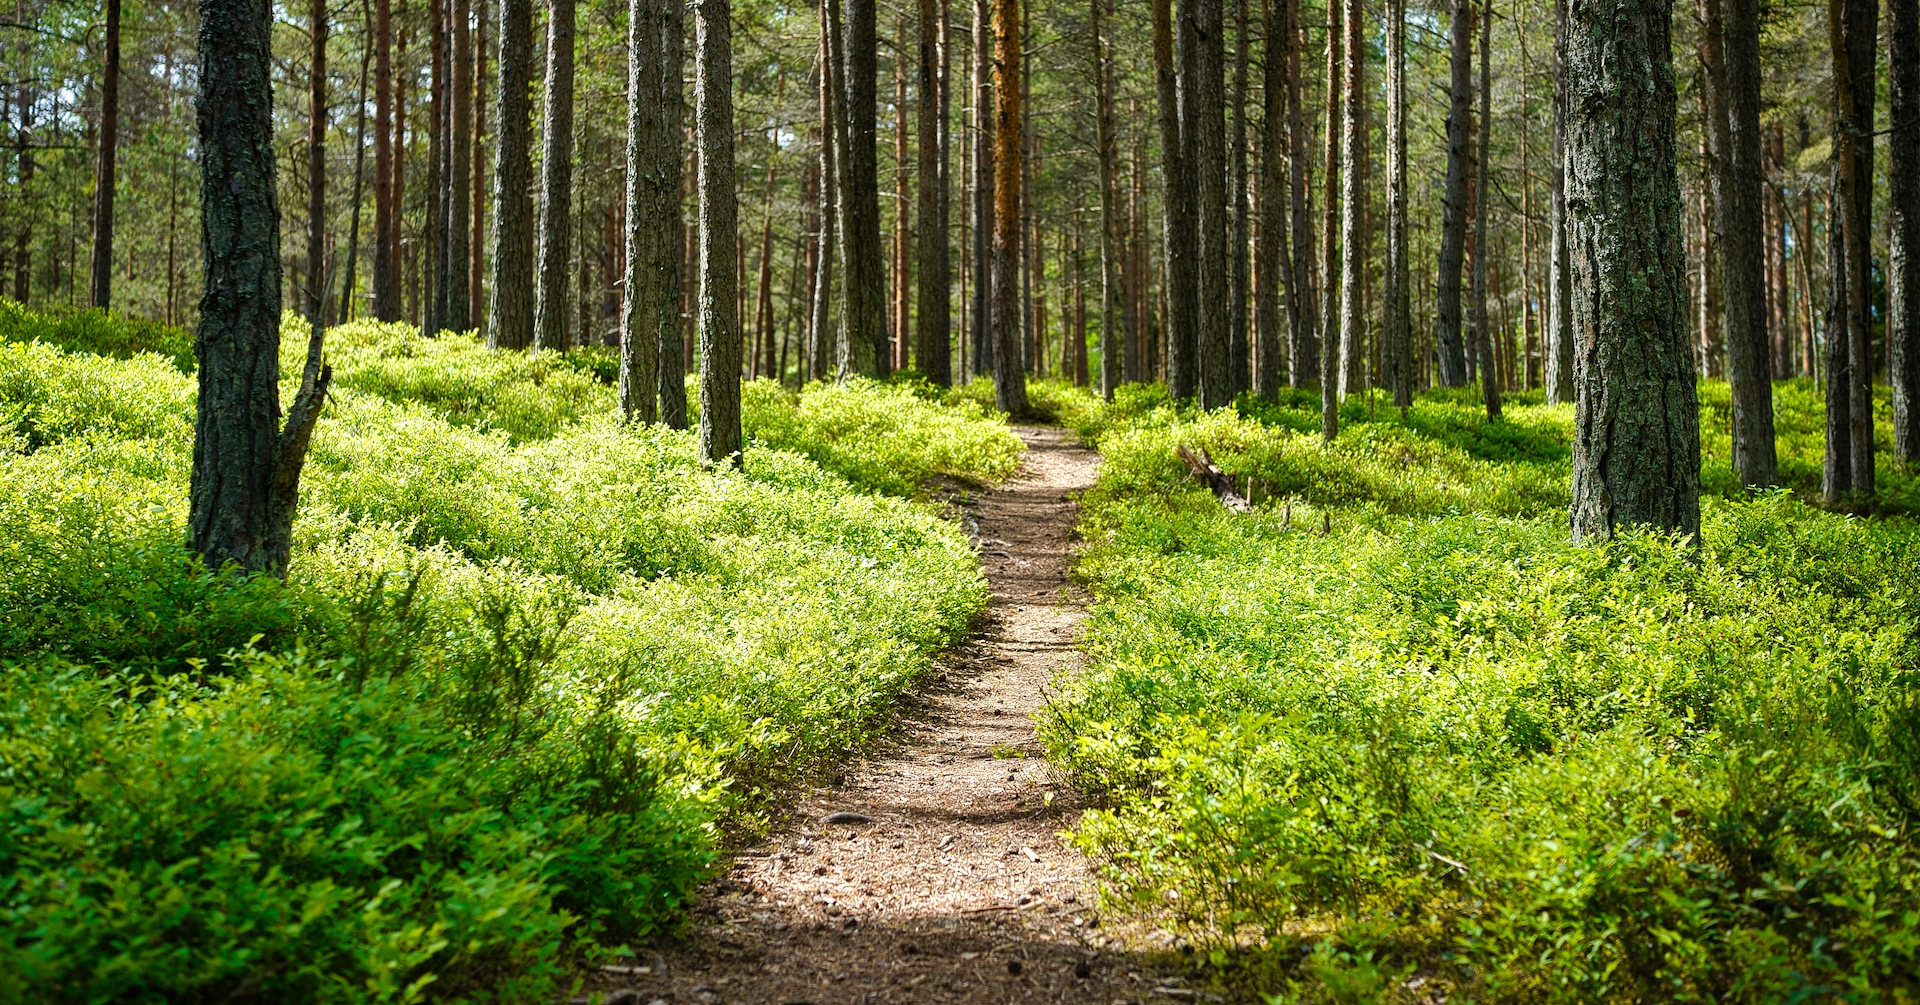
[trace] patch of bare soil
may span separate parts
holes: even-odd
[[[787,824],[762,845],[741,851],[729,873],[707,888],[686,937],[642,951],[629,969],[599,971],[591,985],[617,1003],[938,1003],[1195,1001],[1214,997],[1101,926],[1088,862],[1058,837],[1078,817],[1072,793],[1049,776],[1031,720],[1055,671],[1075,666],[1083,605],[1066,578],[1077,506],[1071,494],[1092,485],[1099,457],[1056,429],[1019,429],[1030,450],[1014,480],[979,496],[963,517],[976,537],[993,596],[974,643],[951,656],[945,677],[906,710],[896,737],[827,787],[804,793]]]

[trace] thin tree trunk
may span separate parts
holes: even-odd
[[[1277,0],[1284,6],[1284,54],[1286,85],[1290,240],[1291,244],[1288,319],[1289,384],[1299,389],[1318,386],[1320,363],[1318,316],[1313,300],[1314,249],[1307,187],[1310,161],[1310,142],[1304,111],[1302,75],[1302,26],[1299,16],[1299,0]]]
[[[1439,355],[1439,383],[1449,387],[1463,387],[1468,380],[1462,322],[1461,277],[1467,226],[1472,78],[1471,56],[1475,13],[1474,0],[1453,0],[1451,43],[1451,75],[1450,104],[1447,122],[1447,171],[1440,244],[1436,333]]]
[[[307,182],[308,188],[308,218],[305,309],[311,325],[317,330],[324,327],[324,309],[328,285],[325,268],[326,166],[324,141],[327,123],[326,60],[328,28],[328,11],[326,0],[312,0],[309,10],[310,37]]]
[[[451,0],[451,51],[448,144],[448,218],[445,230],[447,239],[447,292],[444,325],[450,330],[463,333],[472,327],[469,259],[471,255],[468,221],[471,214],[473,154],[472,101],[472,47],[469,0]]]
[[[876,0],[847,0],[841,58],[845,73],[838,76],[842,114],[839,135],[842,143],[838,164],[841,175],[840,209],[841,251],[843,271],[842,368],[845,373],[882,378],[889,369],[886,280],[883,264],[877,166],[877,49]]]
[[[1546,358],[1543,376],[1547,403],[1570,402],[1574,398],[1573,379],[1574,348],[1571,308],[1571,256],[1567,242],[1566,171],[1565,151],[1568,108],[1565,56],[1568,0],[1552,0],[1554,7],[1555,45],[1552,62],[1554,83],[1552,122],[1552,157],[1550,208],[1548,318],[1545,338]]]
[[[1198,294],[1195,257],[1197,253],[1196,208],[1188,142],[1181,112],[1181,87],[1175,57],[1171,0],[1152,0],[1152,25],[1163,183],[1166,308],[1162,317],[1166,338],[1166,380],[1175,399],[1193,398],[1198,382],[1196,370]]]
[[[1889,244],[1887,278],[1889,373],[1892,403],[1894,455],[1910,462],[1920,461],[1920,6],[1898,0],[1890,5],[1888,55],[1890,85],[1888,205],[1889,213]]]
[[[434,335],[445,328],[446,306],[448,195],[447,175],[446,94],[448,27],[445,22],[443,0],[428,0],[430,85],[429,94],[429,165],[423,228],[428,256],[427,282],[431,292],[426,300],[423,333]]]
[[[492,282],[486,335],[490,347],[517,350],[526,349],[533,341],[534,228],[529,133],[532,11],[530,0],[500,0],[497,97],[498,113],[495,145]]]
[[[340,320],[344,322],[352,319],[354,290],[357,279],[357,262],[363,194],[367,123],[366,104],[369,64],[373,51],[373,46],[363,46],[356,106],[357,125],[356,129],[353,192],[347,255],[343,271],[340,299]],[[364,19],[370,26],[373,19],[368,13]],[[367,12],[366,0],[362,0],[363,15]],[[169,267],[171,281],[171,263]]]
[[[1759,0],[1725,0],[1729,7],[1724,23],[1724,58],[1719,68],[1720,113],[1712,131],[1722,142],[1714,167],[1714,199],[1719,215],[1717,241],[1729,379],[1731,383],[1733,468],[1745,486],[1769,487],[1778,483],[1766,309],[1762,155],[1760,127],[1761,73]],[[1721,0],[1708,0],[1716,8]]]
[[[1324,80],[1325,104],[1323,173],[1324,208],[1320,270],[1320,331],[1326,336],[1320,357],[1320,377],[1323,439],[1331,443],[1337,435],[1341,363],[1340,349],[1336,336],[1339,313],[1337,244],[1340,204],[1336,195],[1340,145],[1342,45],[1341,8],[1330,2],[1327,7],[1326,58]]]
[[[992,314],[990,322],[994,345],[995,407],[1011,416],[1022,417],[1027,413],[1025,362],[1021,342],[1019,279],[1022,215],[1023,124],[1022,93],[1022,38],[1019,0],[993,0],[993,90],[995,102],[994,200],[992,266]]]
[[[1114,112],[1114,67],[1110,45],[1104,33],[1103,17],[1111,0],[1091,0],[1090,11],[1091,68],[1095,86],[1096,145],[1099,168],[1101,293],[1100,310],[1101,394],[1109,401],[1122,381],[1126,350],[1122,347],[1126,337],[1121,317],[1124,294],[1121,264],[1120,219],[1116,204],[1119,194]]]
[[[947,0],[919,0],[918,131],[918,207],[919,224],[917,310],[914,334],[916,363],[924,376],[937,388],[952,384],[951,351],[950,261],[947,210],[947,177],[948,104],[944,69],[948,40],[944,32]]]
[[[993,217],[995,168],[993,160],[995,145],[993,134],[992,56],[993,46],[991,0],[975,0],[973,10],[973,79],[974,83],[973,184],[973,240],[971,260],[974,278],[972,328],[974,351],[973,373],[983,375],[992,370],[996,342],[991,327],[992,282],[991,243],[995,229]]]
[[[534,349],[566,349],[568,342],[566,309],[571,255],[575,0],[549,0],[549,7],[539,220],[540,239],[534,317],[533,345]]]
[[[1567,195],[1574,295],[1576,416],[1572,481],[1572,532],[1575,542],[1606,540],[1627,526],[1647,526],[1697,540],[1700,529],[1698,405],[1687,335],[1687,298],[1675,146],[1676,95],[1671,60],[1671,0],[1615,0],[1607,4],[1573,6],[1566,44],[1568,91]]]
[[[892,277],[892,297],[889,317],[890,369],[903,369],[910,365],[913,252],[907,134],[907,58],[906,17],[902,14],[896,18],[896,55],[894,61],[895,91],[894,168],[894,190],[892,199],[894,226]],[[924,91],[917,95],[924,100]]]
[[[1366,155],[1365,142],[1365,110],[1367,95],[1364,74],[1366,55],[1363,22],[1364,7],[1361,0],[1345,0],[1343,63],[1343,147],[1341,189],[1342,206],[1341,331],[1339,394],[1341,398],[1360,390],[1365,350],[1366,311],[1363,298],[1365,286],[1365,233],[1369,197],[1364,180]]]
[[[1210,410],[1231,404],[1232,396],[1228,315],[1230,290],[1228,244],[1231,238],[1225,186],[1227,167],[1224,107],[1224,52],[1222,0],[1187,0],[1182,5],[1179,28],[1181,88],[1182,138],[1192,160],[1192,187],[1195,209],[1193,220],[1196,227],[1197,360],[1200,406]]]
[[[826,378],[835,355],[836,333],[832,311],[833,269],[837,247],[835,228],[837,217],[837,164],[835,155],[837,128],[834,96],[837,90],[834,80],[831,37],[831,20],[827,15],[827,0],[822,0],[819,64],[820,153],[819,224],[815,280],[811,310],[809,358],[810,376],[816,380]]]
[[[1473,168],[1473,243],[1471,281],[1472,327],[1479,359],[1483,402],[1489,419],[1498,419],[1501,414],[1501,370],[1494,350],[1488,306],[1488,262],[1491,252],[1488,242],[1487,219],[1490,214],[1489,157],[1491,123],[1490,44],[1492,13],[1490,0],[1484,0],[1480,20],[1480,48],[1478,101]]]
[[[118,93],[120,62],[121,0],[105,0],[105,51],[100,93],[101,99],[93,210],[93,238],[90,280],[90,306],[107,310],[111,305],[114,228],[114,198],[117,187]]]
[[[740,465],[742,441],[740,405],[741,337],[738,323],[736,242],[738,235],[734,164],[734,126],[732,96],[730,0],[696,0],[697,136],[699,151],[699,253],[700,261],[699,332],[701,376],[699,439],[701,459],[708,465]]]
[[[189,545],[214,569],[233,561],[243,570],[283,576],[289,561],[299,481],[310,437],[332,374],[321,362],[322,332],[314,328],[301,384],[282,428],[278,381],[281,284],[279,217],[276,189],[272,90],[272,6],[265,0],[201,0],[199,27],[198,160],[201,168],[202,240],[205,283],[196,335],[198,393],[189,504]]]
[[[372,288],[374,316],[381,321],[398,321],[401,312],[396,238],[397,194],[395,190],[393,137],[394,111],[391,0],[375,0],[374,7],[375,170],[374,189],[375,210]]]
[[[1286,251],[1286,188],[1292,169],[1288,163],[1287,106],[1289,82],[1286,54],[1293,50],[1281,8],[1288,0],[1264,5],[1263,112],[1260,156],[1257,266],[1255,305],[1257,338],[1254,350],[1253,392],[1262,399],[1275,400],[1282,378],[1282,330],[1297,309],[1298,297]]]
[[[1876,0],[1829,0],[1828,13],[1833,72],[1834,225],[1842,237],[1830,260],[1828,440],[1824,492],[1829,502],[1870,499],[1875,491],[1871,340],[1870,285],[1874,86]]]
[[[677,370],[679,336],[679,238],[678,227],[681,152],[678,131],[680,69],[674,63],[669,33],[678,33],[676,5],[653,4],[645,0],[629,0],[625,261],[619,392],[622,410],[629,422],[650,423],[658,421],[666,370]]]
[[[658,13],[659,53],[655,69],[660,111],[658,141],[647,146],[657,160],[647,171],[653,207],[648,217],[653,239],[649,271],[657,285],[651,292],[656,308],[659,419],[668,428],[685,429],[689,426],[686,380],[688,365],[687,305],[691,299],[687,286],[692,278],[686,246],[690,237],[683,217],[684,193],[688,182],[683,155],[684,109],[683,81],[685,30],[685,5],[666,3]]]
[[[1388,235],[1386,249],[1384,295],[1385,320],[1383,369],[1396,406],[1404,410],[1411,406],[1414,380],[1411,344],[1411,322],[1408,296],[1409,262],[1407,209],[1406,28],[1405,0],[1389,0],[1387,18],[1388,109],[1387,142]]]
[[[1228,329],[1230,397],[1251,388],[1249,329],[1250,253],[1250,211],[1248,185],[1247,112],[1249,49],[1247,0],[1236,0],[1236,26],[1231,128],[1229,132],[1228,189],[1232,207],[1231,229],[1228,248],[1229,266]]]
[[[487,238],[485,212],[487,204],[486,167],[487,161],[485,143],[488,119],[486,100],[488,39],[487,24],[488,0],[478,0],[474,8],[475,30],[472,48],[473,58],[472,86],[474,99],[472,120],[473,132],[472,150],[471,211],[468,316],[470,326],[480,326],[485,315],[486,293],[485,289]]]

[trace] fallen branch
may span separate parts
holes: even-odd
[[[1235,490],[1231,478],[1216,465],[1203,448],[1197,452],[1181,443],[1176,449],[1179,456],[1193,475],[1208,485],[1224,507],[1230,511],[1242,513],[1250,512],[1252,508],[1248,500]]]

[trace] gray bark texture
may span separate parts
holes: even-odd
[[[1479,82],[1477,92],[1479,110],[1474,131],[1476,146],[1473,162],[1473,233],[1471,281],[1472,305],[1472,327],[1484,406],[1490,420],[1501,417],[1500,372],[1492,346],[1488,299],[1488,259],[1490,255],[1487,232],[1490,196],[1488,183],[1491,112],[1490,45],[1492,14],[1490,0],[1483,0],[1482,16],[1479,20],[1480,34]]]
[[[1341,322],[1339,397],[1360,391],[1364,366],[1366,313],[1365,306],[1366,233],[1369,194],[1365,185],[1366,137],[1366,109],[1364,11],[1362,0],[1345,0],[1343,60],[1343,108],[1341,194],[1342,205]]]
[[[681,30],[677,6],[632,0],[629,5],[628,135],[626,185],[626,260],[619,387],[622,408],[629,421],[649,423],[661,420],[661,394],[668,372],[679,382],[680,228],[681,147],[678,110],[681,102],[677,37]]]
[[[1889,76],[1890,80],[1888,209],[1889,213],[1889,248],[1887,277],[1889,361],[1895,455],[1910,462],[1920,460],[1920,5],[1910,2],[1894,2],[1889,9]]]
[[[1871,384],[1874,361],[1871,354],[1870,277],[1873,156],[1874,79],[1876,0],[1828,0],[1828,14],[1833,75],[1833,124],[1830,234],[1838,235],[1838,243],[1830,242],[1829,261],[1827,443],[1822,492],[1829,503],[1869,499],[1875,492]]]
[[[1389,148],[1386,160],[1388,216],[1385,264],[1383,369],[1396,406],[1405,409],[1411,406],[1414,378],[1411,337],[1407,209],[1406,32],[1405,0],[1388,0],[1387,24],[1388,106],[1387,139]]]
[[[1152,8],[1158,118],[1162,165],[1166,351],[1165,371],[1170,393],[1179,400],[1193,397],[1197,390],[1198,289],[1196,272],[1197,228],[1189,139],[1183,132],[1181,69],[1187,58],[1183,51],[1176,57],[1175,48],[1187,46],[1185,29],[1178,33],[1181,41],[1176,47],[1170,0],[1154,0]]]
[[[486,334],[489,347],[517,350],[528,348],[533,339],[534,229],[530,151],[531,0],[500,0],[496,123],[494,145],[492,245],[492,276]]]
[[[321,360],[322,330],[313,328],[302,384],[282,428],[278,386],[281,274],[272,95],[272,6],[265,0],[202,0],[199,9],[200,92],[197,103],[205,280],[195,344],[199,387],[190,489],[189,545],[213,569],[232,562],[245,571],[284,575],[289,559],[300,472],[332,374]]]
[[[1247,108],[1249,48],[1248,0],[1235,0],[1236,22],[1233,90],[1230,99],[1231,125],[1227,138],[1229,145],[1227,190],[1232,212],[1232,223],[1227,250],[1229,261],[1229,295],[1227,311],[1229,368],[1229,399],[1252,386],[1249,345],[1250,239],[1250,211],[1248,187],[1248,143]]]
[[[1565,67],[1568,82],[1567,199],[1575,355],[1576,420],[1573,449],[1571,525],[1575,542],[1605,541],[1626,527],[1643,526],[1697,540],[1700,529],[1698,400],[1687,326],[1688,299],[1675,145],[1676,94],[1671,58],[1671,0],[1571,0]]]
[[[1766,290],[1763,203],[1764,176],[1761,129],[1760,0],[1727,0],[1718,72],[1719,117],[1712,130],[1719,145],[1714,166],[1713,183],[1722,314],[1732,403],[1732,463],[1744,486],[1769,487],[1778,483],[1775,443]]]
[[[1337,339],[1339,266],[1336,260],[1340,203],[1335,193],[1339,162],[1340,111],[1342,106],[1341,67],[1342,35],[1340,6],[1328,2],[1324,80],[1325,100],[1323,139],[1323,183],[1324,207],[1320,269],[1320,332],[1325,336],[1319,361],[1323,439],[1330,443],[1337,437],[1338,428],[1340,353]]]
[[[1284,49],[1288,145],[1289,216],[1291,249],[1288,312],[1288,337],[1289,383],[1299,389],[1318,385],[1320,353],[1317,316],[1312,297],[1313,256],[1312,223],[1307,187],[1309,170],[1310,142],[1303,106],[1301,52],[1302,42],[1298,0],[1279,0],[1284,6]]]
[[[809,376],[816,380],[826,378],[835,359],[836,332],[833,311],[834,265],[837,248],[836,231],[838,179],[835,154],[837,129],[834,97],[832,23],[825,0],[820,5],[822,23],[819,50],[819,119],[820,151],[819,228],[816,238],[816,264],[809,330],[810,343],[808,353]]]
[[[947,139],[948,106],[941,70],[943,7],[948,0],[919,0],[918,151],[918,210],[920,239],[916,247],[918,280],[915,326],[915,361],[922,374],[937,387],[952,384],[951,269],[947,218],[948,202]]]
[[[877,166],[877,45],[876,0],[846,0],[844,34],[839,61],[845,72],[839,76],[842,148],[839,153],[841,255],[843,292],[841,352],[843,373],[884,378],[890,366],[886,317],[886,278],[883,259]]]
[[[1254,350],[1253,391],[1261,399],[1274,400],[1282,379],[1283,329],[1288,329],[1298,295],[1287,256],[1287,185],[1292,172],[1287,160],[1289,154],[1287,128],[1288,86],[1286,52],[1290,51],[1282,2],[1265,4],[1264,32],[1266,40],[1263,73],[1263,119],[1260,131],[1259,224],[1255,305],[1257,338]]]
[[[699,430],[700,457],[708,465],[741,464],[741,332],[738,316],[737,209],[734,170],[734,126],[731,65],[731,0],[696,0],[696,115],[699,156],[699,295],[700,407]]]
[[[1551,173],[1549,279],[1544,382],[1546,399],[1550,404],[1573,400],[1573,348],[1571,306],[1571,275],[1567,241],[1565,191],[1565,135],[1568,110],[1564,60],[1567,6],[1570,0],[1554,0],[1555,24],[1555,44],[1553,58],[1554,90],[1552,121],[1553,164]]]
[[[1201,408],[1212,410],[1232,403],[1229,318],[1229,242],[1231,237],[1226,190],[1227,159],[1224,108],[1224,44],[1221,0],[1189,0],[1181,6],[1180,25],[1183,48],[1180,62],[1182,135],[1192,156],[1196,228],[1197,348],[1198,389]]]
[[[327,0],[312,0],[309,9],[310,36],[307,185],[306,302],[301,306],[313,326],[323,326],[327,289],[325,235],[326,211],[325,207],[326,175],[325,139],[327,120],[326,60],[328,31]]]
[[[1474,11],[1473,0],[1453,0],[1450,40],[1451,64],[1450,106],[1447,121],[1447,167],[1439,252],[1436,312],[1437,381],[1443,386],[1460,388],[1468,383],[1464,341],[1461,290],[1467,223],[1468,182],[1472,79],[1471,66]]]
[[[373,30],[375,103],[374,125],[375,139],[374,216],[371,288],[373,314],[380,321],[395,321],[401,317],[400,291],[396,242],[397,195],[394,189],[394,152],[392,142],[393,102],[391,0],[375,0]]]
[[[1120,231],[1121,221],[1118,206],[1118,158],[1113,105],[1115,77],[1111,47],[1105,35],[1103,20],[1104,9],[1111,0],[1091,0],[1090,11],[1092,69],[1096,88],[1096,143],[1100,174],[1101,244],[1101,311],[1100,316],[1101,394],[1110,401],[1123,378],[1124,351],[1122,343],[1126,336],[1121,320],[1124,291],[1121,266]]]
[[[472,103],[472,43],[469,0],[451,0],[452,7],[449,153],[448,157],[447,298],[445,326],[452,331],[463,332],[473,328],[468,264],[472,253],[468,221],[471,215],[473,193],[471,183],[473,152]]]
[[[90,306],[103,309],[111,307],[115,210],[114,199],[117,187],[118,99],[121,29],[121,0],[105,0],[105,48],[100,91],[101,103],[96,164],[93,216],[94,235],[90,276]]]
[[[542,178],[539,201],[539,235],[533,348],[559,350],[567,348],[567,295],[571,261],[575,0],[550,0],[549,8],[542,148]]]

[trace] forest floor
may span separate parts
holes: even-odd
[[[906,708],[892,737],[824,786],[798,794],[786,819],[762,844],[742,850],[728,873],[704,888],[686,935],[639,951],[630,968],[601,968],[589,985],[611,1002],[682,1005],[896,1002],[935,1003],[1192,1001],[1197,997],[1167,959],[1150,958],[1140,933],[1114,934],[1101,927],[1089,862],[1059,836],[1079,815],[1076,795],[1049,771],[1031,722],[1056,671],[1075,667],[1083,601],[1067,577],[1078,506],[1072,495],[1092,485],[1100,458],[1059,429],[1017,429],[1029,448],[1018,474],[1000,487],[962,500],[962,518],[977,539],[993,597],[972,642],[947,656],[940,676]]]

